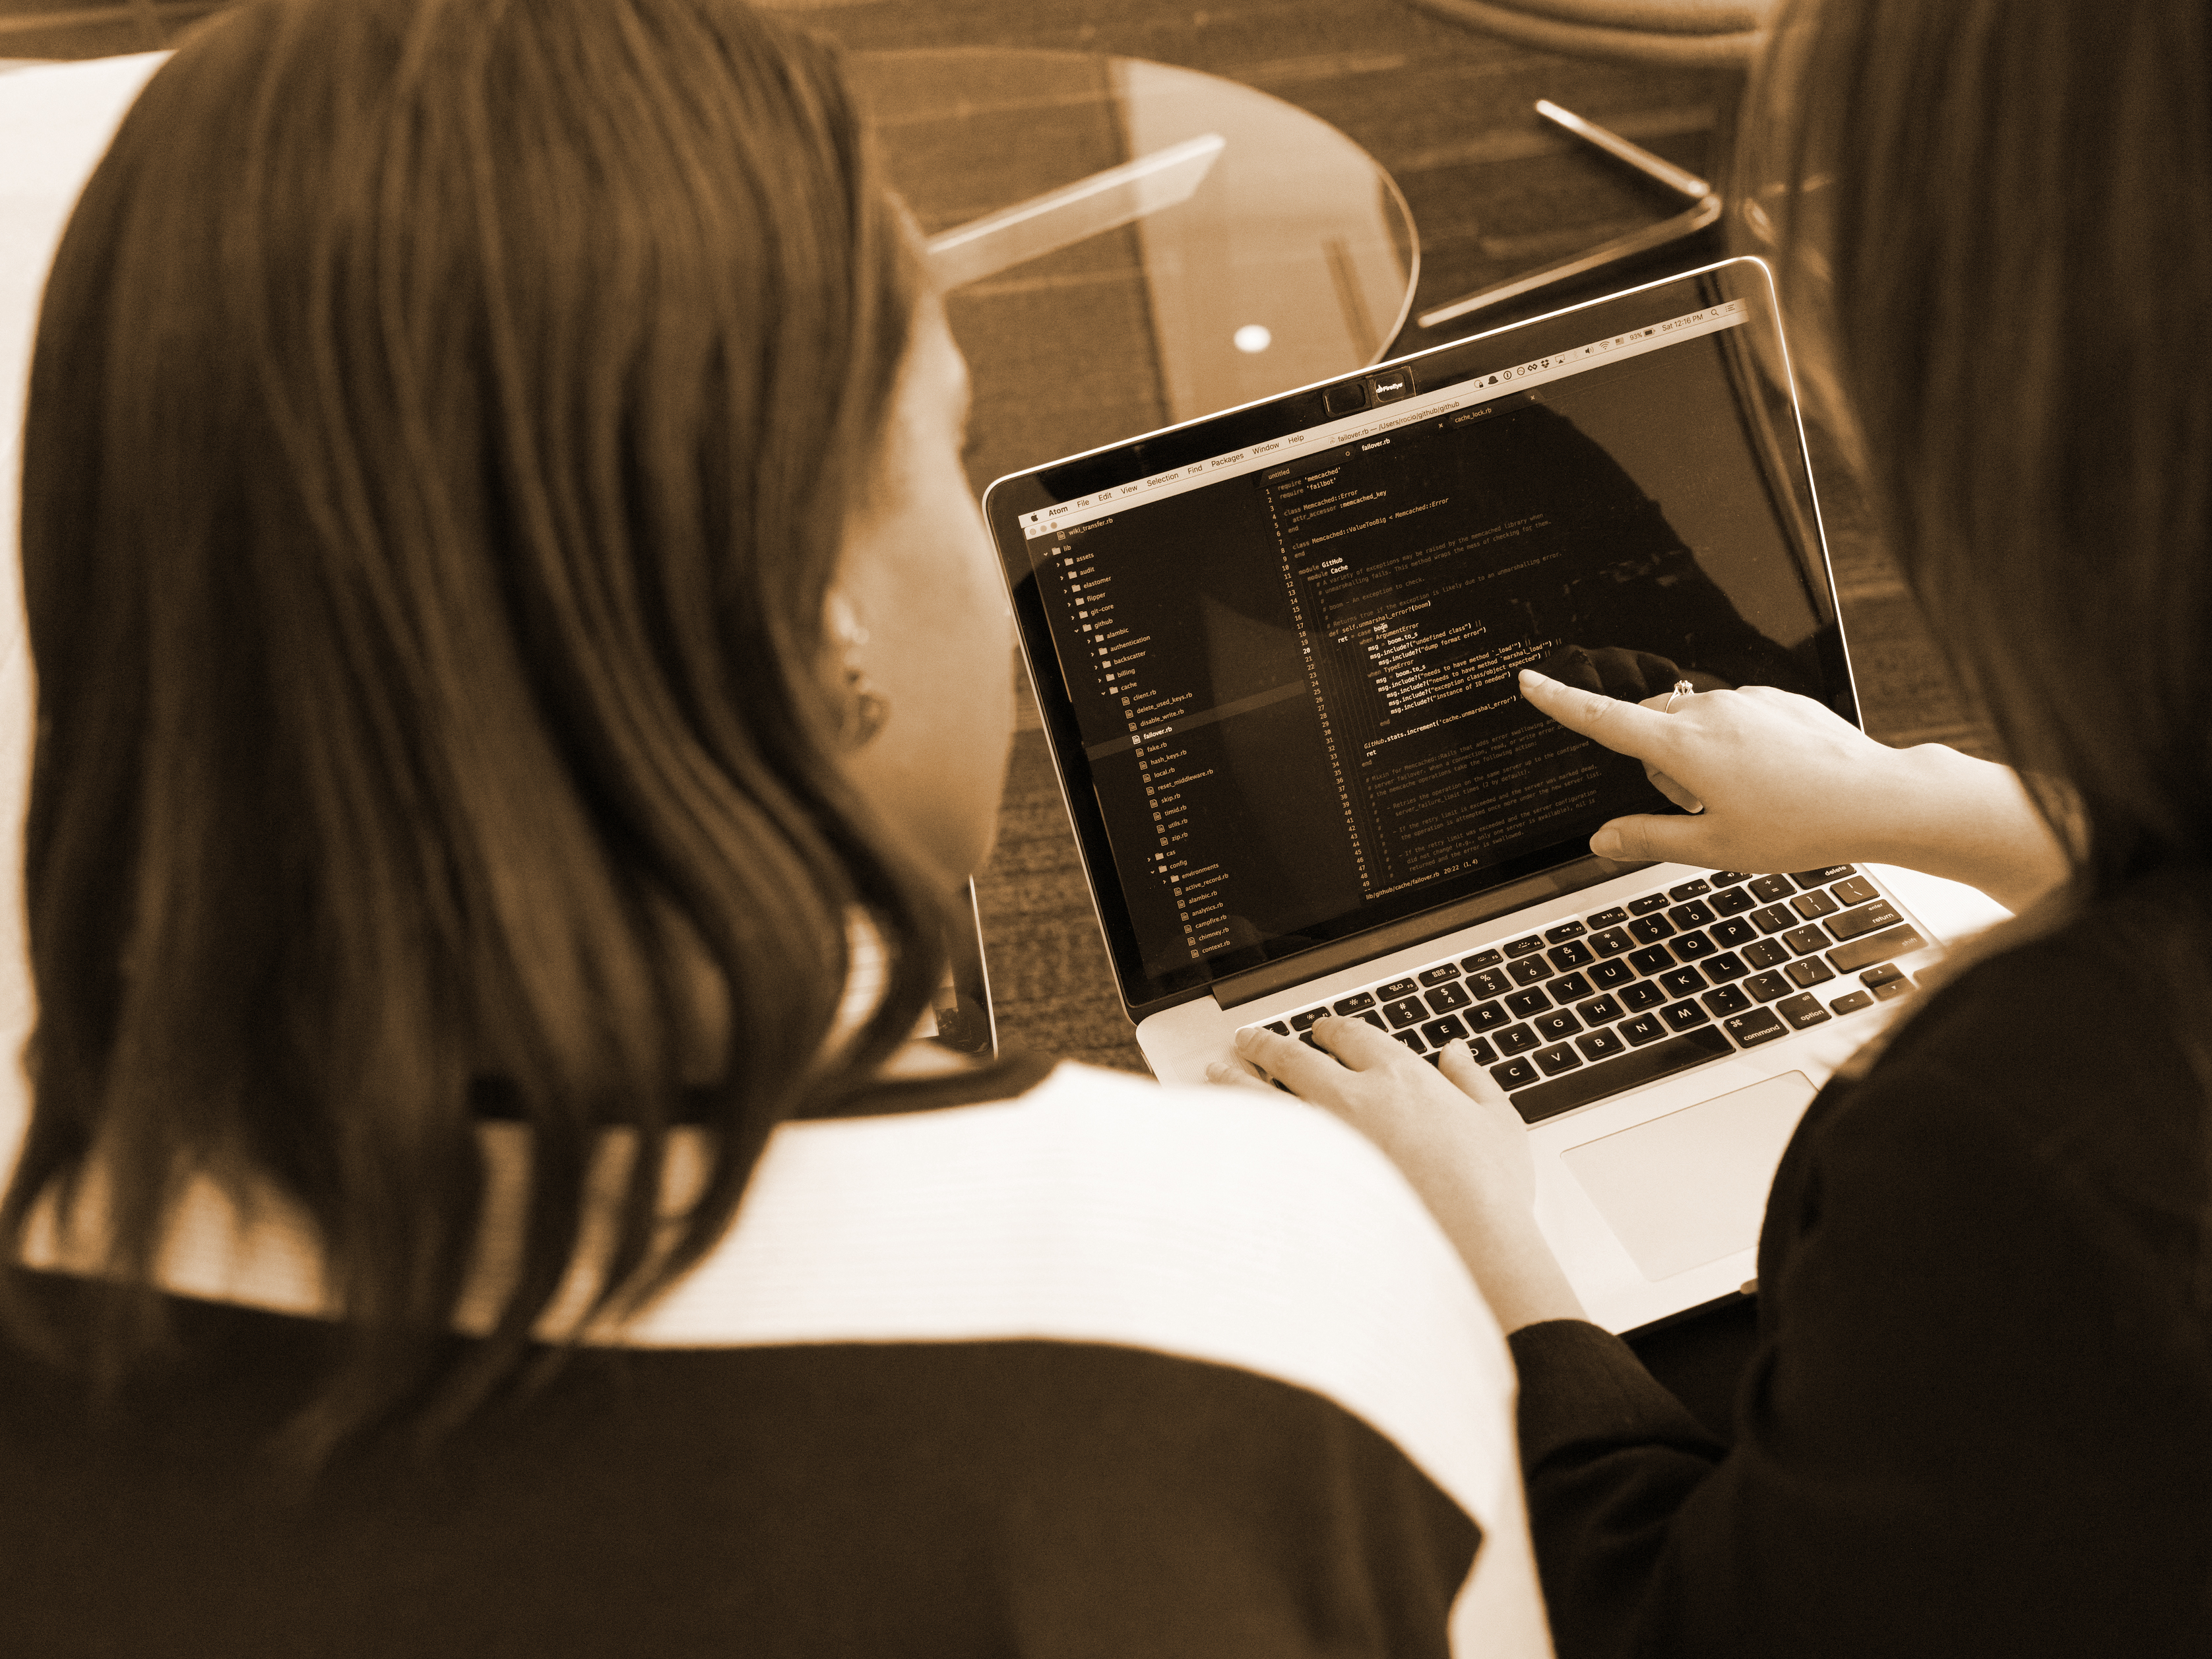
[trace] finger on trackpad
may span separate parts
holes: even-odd
[[[1767,1196],[1781,1154],[1816,1088],[1802,1073],[1790,1071],[1564,1151],[1561,1157],[1647,1279],[1656,1282],[1756,1244]]]

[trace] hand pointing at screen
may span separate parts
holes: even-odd
[[[1764,686],[1653,696],[1635,703],[1564,685],[1533,671],[1522,671],[1520,688],[1527,701],[1567,728],[1643,763],[1656,787],[1696,815],[1635,814],[1607,822],[1590,839],[1592,852],[1624,862],[1657,860],[1760,872],[1863,862],[1889,863],[1967,882],[2018,911],[2063,878],[2066,862],[2014,771],[1935,743],[1897,750],[1875,741],[1814,699]]]

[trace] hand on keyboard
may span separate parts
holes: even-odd
[[[1358,1019],[1328,1016],[1316,1022],[1310,1033],[1327,1052],[1255,1026],[1237,1034],[1239,1058],[1301,1098],[1333,1112],[1375,1143],[1403,1173],[1459,1251],[1505,1330],[1542,1319],[1580,1316],[1582,1310],[1534,1223],[1534,1164],[1526,1124],[1460,1040],[1448,1042],[1434,1068],[1384,1033]],[[1218,1064],[1208,1073],[1218,1083],[1256,1083],[1251,1072]]]
[[[1330,1110],[1373,1140],[1428,1198],[1424,1179],[1435,1180],[1439,1167],[1480,1166],[1483,1201],[1526,1209],[1533,1205],[1534,1180],[1527,1125],[1461,1040],[1447,1043],[1433,1067],[1381,1030],[1357,1019],[1328,1016],[1310,1028],[1324,1052],[1255,1027],[1237,1034],[1239,1056],[1300,1098]],[[1218,1082],[1255,1081],[1228,1065],[1217,1065],[1208,1073]],[[1455,1180],[1474,1180],[1464,1169],[1454,1169]]]

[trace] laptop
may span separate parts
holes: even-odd
[[[1200,1083],[1248,1024],[1297,1035],[1328,1011],[1367,1020],[1423,1056],[1463,1037],[1530,1125],[1541,1224],[1593,1319],[1617,1332],[1644,1327],[1747,1290],[1765,1198],[1783,1146],[1820,1082],[1875,1031],[1944,945],[2004,914],[1971,888],[1879,867],[1741,872],[1601,860],[1586,845],[1597,825],[1627,812],[1675,811],[1634,763],[1565,731],[1518,696],[1521,668],[1624,698],[1759,683],[1805,693],[1856,723],[1858,711],[1769,269],[1738,258],[1000,479],[985,495],[1027,662],[1120,993],[1149,1065],[1164,1083]]]

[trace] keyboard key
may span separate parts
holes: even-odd
[[[1760,1003],[1766,1003],[1792,993],[1795,988],[1785,976],[1778,973],[1769,972],[1756,974],[1742,982],[1742,988]]]
[[[1872,993],[1863,991],[1857,991],[1832,1000],[1829,1006],[1834,1014],[1840,1016],[1855,1012],[1872,1005],[1875,999]]]
[[[1664,945],[1654,945],[1632,954],[1626,961],[1640,973],[1648,975],[1660,973],[1674,965],[1675,959]]]
[[[1747,1048],[1788,1034],[1788,1028],[1770,1009],[1760,1008],[1729,1018],[1723,1022],[1723,1028],[1741,1046]]]
[[[1625,922],[1628,916],[1625,907],[1615,906],[1592,914],[1585,918],[1589,927],[1594,930],[1614,927]]]
[[[1446,962],[1422,971],[1417,976],[1419,984],[1424,986],[1433,986],[1461,977],[1462,970],[1456,962]]]
[[[1857,873],[1854,866],[1845,864],[1792,873],[1792,878],[1801,887],[1810,888],[1826,886],[1827,883],[1854,875]]]
[[[1600,956],[1607,957],[1617,955],[1632,948],[1634,943],[1624,928],[1614,927],[1593,936],[1589,942]]]
[[[1671,942],[1669,947],[1679,960],[1693,960],[1715,954],[1717,948],[1705,932],[1693,930],[1681,935]]]
[[[1558,944],[1583,936],[1586,930],[1583,923],[1579,920],[1573,920],[1546,929],[1543,936],[1549,943]]]
[[[1595,960],[1595,955],[1588,945],[1579,941],[1571,941],[1547,950],[1546,956],[1558,969],[1565,970],[1583,966]]]
[[[1485,998],[1502,996],[1511,988],[1512,981],[1502,969],[1493,967],[1474,972],[1464,981],[1476,995]]]
[[[1749,873],[1730,870],[1714,871],[1710,877],[1712,885],[1717,890],[1735,887],[1751,879]]]
[[[1462,984],[1452,982],[1445,982],[1425,992],[1425,998],[1434,1013],[1443,1015],[1469,1005],[1474,999]]]
[[[1377,1011],[1369,1010],[1359,1014],[1357,1017],[1369,1023],[1379,1030],[1388,1031],[1389,1028],[1382,1016]]]
[[[1625,986],[1619,991],[1619,999],[1624,1006],[1632,1011],[1640,1011],[1657,1007],[1666,1000],[1666,994],[1654,981],[1643,980]]]
[[[1618,1030],[1632,1044],[1640,1046],[1665,1038],[1670,1034],[1665,1023],[1655,1014],[1647,1014],[1638,1016],[1621,1023]]]
[[[1902,917],[1887,900],[1878,899],[1873,902],[1831,917],[1826,923],[1827,929],[1838,941],[1844,941],[1900,923]]]
[[[1507,942],[1504,948],[1504,955],[1509,961],[1542,949],[1543,942],[1540,936],[1534,935]]]
[[[1288,1024],[1281,1020],[1267,1022],[1266,1028],[1273,1033],[1286,1037],[1293,1034]]]
[[[1480,1036],[1474,1036],[1467,1040],[1470,1056],[1477,1064],[1488,1065],[1496,1061],[1498,1057],[1496,1051],[1486,1040]]]
[[[1376,997],[1370,992],[1363,991],[1338,1000],[1332,1004],[1334,1011],[1340,1016],[1349,1016],[1373,1008],[1376,1005]]]
[[[1577,1010],[1587,1024],[1595,1026],[1608,1024],[1620,1018],[1622,1010],[1616,999],[1609,996],[1601,996],[1577,1004]]]
[[[1705,895],[1711,890],[1711,883],[1699,877],[1668,888],[1668,897],[1678,901],[1689,900]]]
[[[1549,1010],[1553,1005],[1550,998],[1541,988],[1533,988],[1515,993],[1504,999],[1504,1005],[1513,1015],[1524,1018]]]
[[[1717,1017],[1735,1014],[1753,1006],[1752,1000],[1735,986],[1723,986],[1708,992],[1698,999],[1711,1015]]]
[[[1741,953],[1742,958],[1753,969],[1762,969],[1778,967],[1790,959],[1790,954],[1786,947],[1769,939],[1761,939],[1744,947]]]
[[[1571,1010],[1556,1009],[1531,1022],[1540,1035],[1554,1041],[1569,1037],[1583,1029],[1583,1024]]]
[[[1906,924],[1834,947],[1828,954],[1828,960],[1839,972],[1854,972],[1884,959],[1908,955],[1925,948],[1925,942],[1914,929]]]
[[[1782,936],[1781,942],[1789,947],[1794,954],[1802,955],[1824,948],[1830,942],[1822,929],[1816,926],[1808,926],[1791,930]]]
[[[1516,1059],[1492,1067],[1492,1076],[1502,1089],[1511,1090],[1539,1081],[1539,1074],[1534,1065],[1525,1059]]]
[[[1321,1018],[1327,1016],[1330,1010],[1326,1008],[1316,1008],[1291,1015],[1288,1020],[1292,1032],[1302,1033],[1309,1029]]]
[[[1382,999],[1387,1001],[1410,996],[1418,989],[1416,983],[1411,977],[1395,980],[1376,987],[1375,994]]]
[[[1728,919],[1717,922],[1709,930],[1711,936],[1723,948],[1731,948],[1749,942],[1759,936],[1753,925],[1740,919]]]
[[[1496,1033],[1495,1040],[1500,1052],[1510,1056],[1524,1054],[1541,1045],[1541,1040],[1527,1024],[1516,1024]]]
[[[1715,912],[1703,901],[1694,900],[1669,908],[1666,913],[1678,928],[1686,929],[1705,926],[1716,919]]]
[[[1638,917],[1628,924],[1628,930],[1632,938],[1640,943],[1650,944],[1671,936],[1676,930],[1665,918],[1656,915]]]
[[[1796,896],[1789,902],[1800,916],[1809,921],[1833,914],[1840,908],[1825,890],[1815,889]]]
[[[1820,1005],[1820,999],[1808,992],[1785,999],[1775,1005],[1775,1011],[1781,1015],[1793,1028],[1802,1029],[1830,1021],[1832,1015]]]
[[[1871,988],[1888,982],[1904,978],[1903,971],[1890,962],[1885,962],[1863,971],[1859,976],[1863,984]]]
[[[1550,976],[1552,970],[1548,963],[1539,956],[1528,956],[1508,963],[1508,972],[1516,984],[1527,985]]]
[[[1321,1046],[1310,1030],[1298,1034],[1297,1040],[1318,1052],[1328,1052]]]
[[[1742,977],[1750,971],[1742,958],[1734,952],[1724,952],[1702,961],[1700,965],[1708,978],[1717,983],[1730,981]]]
[[[1425,1046],[1417,1034],[1412,1031],[1399,1031],[1393,1034],[1397,1039],[1416,1054],[1425,1053]]]
[[[1777,933],[1794,925],[1797,919],[1792,912],[1782,906],[1771,906],[1750,912],[1748,918],[1764,935]]]
[[[1561,1003],[1578,1001],[1594,995],[1594,987],[1585,975],[1578,972],[1563,975],[1549,984],[1548,990],[1553,997]]]
[[[1863,877],[1856,876],[1838,883],[1828,890],[1840,904],[1848,907],[1867,902],[1879,896],[1877,889]]]
[[[1631,900],[1626,907],[1632,917],[1641,917],[1665,907],[1669,901],[1663,894],[1653,894]]]
[[[1503,961],[1502,952],[1496,949],[1487,949],[1462,959],[1461,965],[1465,973],[1474,973],[1484,969],[1496,967]]]
[[[1418,997],[1407,997],[1385,1004],[1382,1010],[1394,1029],[1400,1029],[1414,1025],[1430,1017],[1430,1011]]]
[[[1657,982],[1670,997],[1686,997],[1705,988],[1708,982],[1695,967],[1683,967],[1657,976]]]
[[[1708,902],[1717,914],[1723,916],[1736,916],[1754,907],[1757,901],[1741,887],[1732,887],[1717,891]]]
[[[1748,883],[1748,890],[1761,904],[1771,905],[1790,897],[1796,889],[1786,876],[1769,874]]]
[[[1440,1048],[1453,1039],[1464,1039],[1471,1035],[1456,1016],[1448,1016],[1443,1018],[1427,1022],[1420,1028],[1421,1034],[1431,1047]]]
[[[1686,1035],[1674,1036],[1605,1061],[1587,1065],[1564,1076],[1516,1090],[1511,1095],[1512,1103],[1526,1122],[1535,1123],[1576,1107],[1728,1055],[1733,1052],[1720,1029],[1710,1026]]]
[[[1878,999],[1884,1001],[1891,1000],[1905,994],[1912,988],[1911,980],[1906,978],[1888,981],[1876,987],[1874,993]]]
[[[1598,1061],[1625,1052],[1627,1046],[1622,1037],[1609,1030],[1600,1030],[1575,1038],[1575,1045],[1588,1061]]]
[[[1825,961],[1817,956],[1808,956],[1792,962],[1783,971],[1800,987],[1808,987],[1833,979],[1837,976]]]
[[[1535,1051],[1533,1058],[1547,1077],[1552,1077],[1580,1067],[1584,1062],[1571,1044],[1563,1043]]]
[[[1635,977],[1634,970],[1626,961],[1607,961],[1592,965],[1586,978],[1601,989],[1612,990],[1632,981]]]
[[[1708,1022],[1709,1017],[1705,1010],[1694,1002],[1686,1000],[1668,1004],[1659,1010],[1660,1016],[1673,1030],[1680,1031]]]
[[[1474,1032],[1492,1030],[1509,1022],[1511,1017],[1499,1002],[1491,1001],[1480,1003],[1467,1010],[1461,1016]]]

